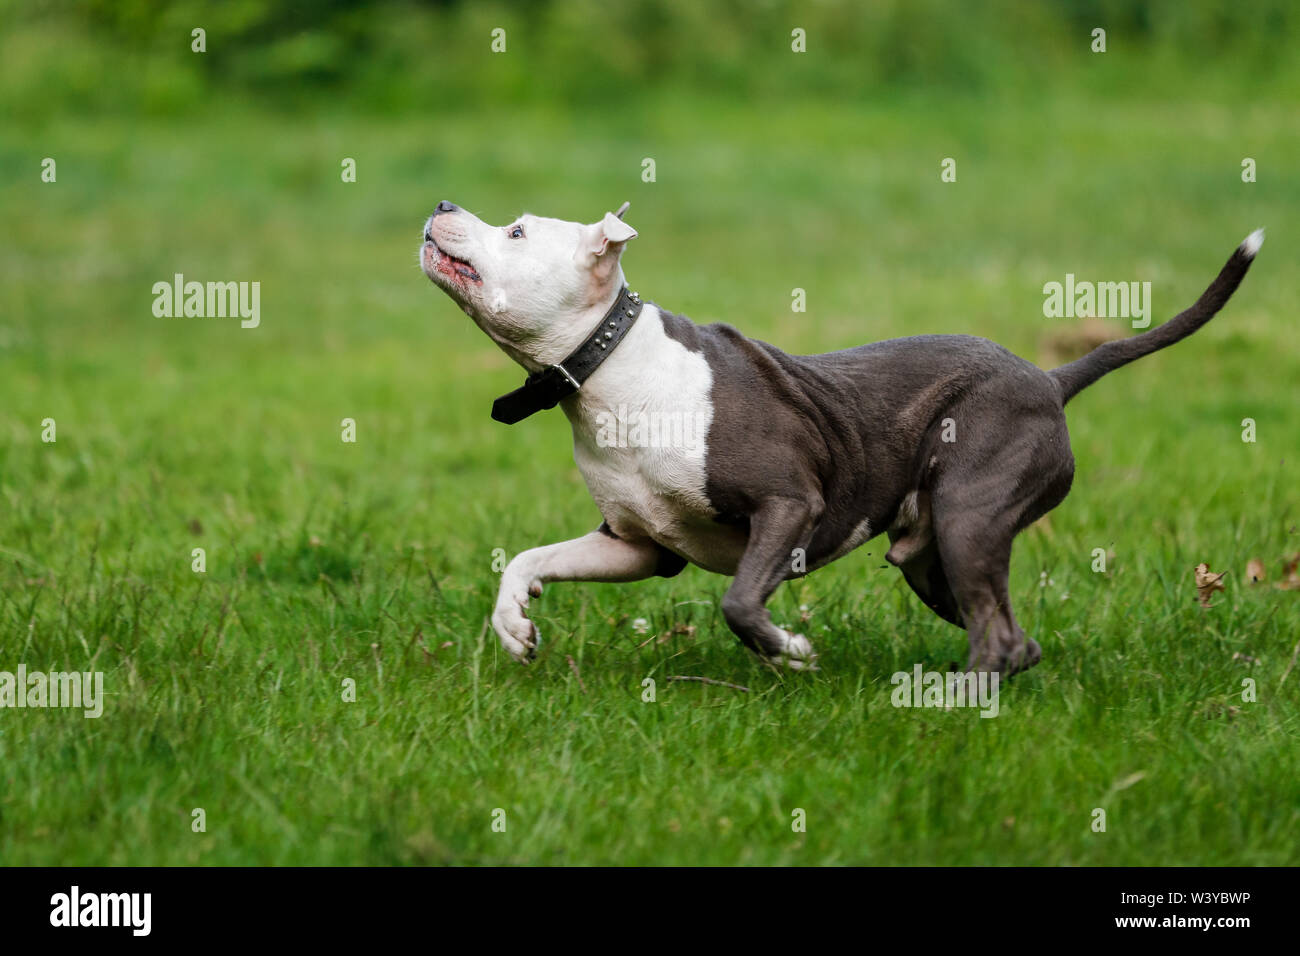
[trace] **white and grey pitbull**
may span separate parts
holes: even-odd
[[[529,376],[524,387],[498,400],[492,417],[510,423],[558,403],[571,423],[576,462],[604,519],[599,529],[579,538],[522,552],[505,569],[491,621],[506,651],[523,663],[533,658],[540,635],[527,614],[530,600],[552,581],[628,581],[676,574],[688,563],[734,577],[720,608],[727,623],[745,645],[766,659],[798,668],[812,666],[816,655],[807,638],[774,626],[764,605],[780,583],[829,563],[884,531],[892,543],[887,555],[922,601],[942,618],[969,631],[969,669],[1010,674],[1037,664],[1042,651],[1015,621],[1008,592],[1009,563],[1014,535],[1065,499],[1075,470],[1062,406],[1104,374],[1192,334],[1221,308],[1242,280],[1263,240],[1262,229],[1245,239],[1195,305],[1144,334],[1104,344],[1079,360],[1046,372],[986,339],[962,335],[919,335],[813,356],[792,356],[723,324],[697,325],[627,291],[620,256],[636,232],[615,213],[589,225],[529,215],[495,227],[445,200],[425,223],[421,267]],[[657,422],[681,422],[685,413],[698,433],[668,441],[647,440]],[[639,440],[628,440],[627,418],[640,422]]]

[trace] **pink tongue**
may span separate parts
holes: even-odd
[[[466,264],[452,257],[444,252],[440,252],[440,260],[438,266],[439,270],[449,275],[456,274],[467,279],[472,279],[474,275],[472,268]]]

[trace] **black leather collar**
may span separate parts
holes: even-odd
[[[641,299],[625,285],[611,308],[584,342],[561,362],[528,376],[524,386],[494,400],[491,416],[495,421],[513,425],[539,411],[552,408],[563,399],[575,393],[616,347],[636,321],[642,310]]]

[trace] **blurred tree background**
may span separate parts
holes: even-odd
[[[301,2],[162,0],[3,0],[0,39],[0,96],[7,115],[28,119],[75,110],[162,115],[194,110],[218,96],[248,97],[276,109],[335,108],[351,104],[372,112],[478,109],[540,101],[576,109],[678,90],[753,101],[821,99],[851,101],[893,96],[912,88],[938,88],[958,97],[985,97],[1070,83],[1139,84],[1146,94],[1218,102],[1269,92],[1293,97],[1299,90],[1300,6],[1289,0],[1254,0],[1247,4],[1200,3],[1183,0],[992,0],[970,4],[930,0],[699,2],[691,0],[534,0],[530,2]],[[1098,26],[1108,30],[1108,55],[1124,60],[1129,69],[1086,72],[1090,32]],[[805,29],[809,53],[791,70],[788,58],[793,27]],[[505,29],[508,56],[485,56],[494,28]],[[191,54],[189,33],[200,26],[208,35],[205,55]],[[448,41],[448,37],[481,36],[482,46]]]

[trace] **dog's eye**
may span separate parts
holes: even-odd
[[[508,230],[508,236],[512,239],[521,239],[525,237],[524,231],[522,225],[515,225]]]

